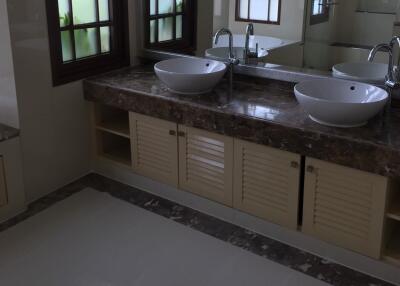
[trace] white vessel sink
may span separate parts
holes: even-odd
[[[229,59],[229,48],[227,47],[214,47],[216,48],[211,48],[206,50],[205,55],[208,58],[218,60],[225,60]],[[244,58],[244,47],[234,47],[233,50],[234,55],[236,59],[243,60]],[[268,56],[268,51],[263,49],[259,49],[258,55],[258,59],[261,61],[266,57]]]
[[[210,92],[218,83],[224,75],[227,67],[224,63],[213,60],[194,58],[180,58],[176,59],[172,59],[163,61],[155,64],[154,69],[156,74],[159,78],[168,88],[172,92],[180,94],[200,94]]]
[[[295,86],[295,94],[297,99],[300,104],[309,114],[311,119],[321,124],[336,127],[358,127],[366,124],[368,120],[378,114],[384,107],[388,100],[388,93],[384,90],[375,86],[363,83],[337,79],[323,79],[319,80],[313,80],[300,83]]]
[[[388,65],[381,63],[359,62],[352,62],[354,63],[348,62],[350,63],[344,63],[338,64],[333,67],[333,76],[338,78],[368,82],[373,83],[384,83],[386,76],[388,72]]]

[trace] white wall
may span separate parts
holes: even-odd
[[[88,106],[83,97],[82,85],[80,81],[58,87],[52,87],[52,82],[46,17],[45,8],[45,0],[8,0],[8,7],[15,73],[16,86],[20,115],[21,140],[23,160],[24,180],[28,200],[32,201],[52,191],[85,174],[89,171],[89,127]]]
[[[255,33],[258,35],[268,36],[286,39],[296,41],[301,41],[303,37],[303,26],[304,16],[305,0],[282,0],[281,15],[281,21],[280,25],[262,24],[255,24]],[[248,23],[244,22],[235,22],[235,0],[230,0],[229,11],[229,27],[233,33],[240,34],[245,33],[245,30]]]
[[[226,28],[229,27],[229,0],[214,0],[214,13],[213,26],[214,34],[218,30],[222,28]]]
[[[17,100],[15,86],[14,71],[12,57],[11,45],[9,29],[7,7],[6,0],[0,0],[0,71],[0,122],[19,129],[19,122]]]
[[[199,0],[197,6],[197,11],[198,15],[197,24],[197,43],[196,56],[204,56],[206,50],[212,46],[213,28],[213,15],[214,5],[213,0]]]
[[[392,36],[393,30],[393,24],[396,20],[396,16],[389,14],[363,13],[355,12],[360,8],[366,7],[364,8],[370,8],[374,11],[384,8],[385,6],[383,2],[378,0],[368,1],[364,1],[365,6],[361,4],[360,0],[348,0],[342,2],[338,7],[337,13],[339,18],[336,39],[337,42],[372,46],[378,44],[378,43],[389,42]],[[376,5],[366,5],[370,2],[376,2]],[[390,10],[390,12],[395,12],[395,10]]]

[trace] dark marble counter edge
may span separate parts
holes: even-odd
[[[211,108],[198,103],[180,101],[175,99],[133,90],[129,88],[121,88],[105,83],[101,83],[92,78],[84,81],[85,98],[90,101],[94,101],[126,110],[167,120],[233,137],[318,159],[369,172],[388,177],[400,177],[400,150],[386,145],[334,135],[303,129],[249,116],[234,113],[228,114],[215,108]],[[135,100],[142,104],[135,104]]]

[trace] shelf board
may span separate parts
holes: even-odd
[[[384,257],[384,260],[395,265],[400,266],[400,228],[393,233],[393,234],[387,246]]]
[[[130,137],[129,123],[126,119],[126,118],[122,116],[120,117],[116,117],[111,120],[109,120],[106,122],[101,122],[96,125],[96,129],[99,130],[111,133],[112,134],[124,137],[129,139]]]
[[[128,153],[125,149],[124,151],[118,152],[119,151],[107,152],[102,152],[102,153],[98,155],[103,158],[125,166],[131,167],[132,166],[132,162],[130,157],[131,155],[129,151]]]

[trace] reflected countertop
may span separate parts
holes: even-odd
[[[84,80],[85,99],[155,117],[249,141],[358,169],[386,176],[396,177],[400,175],[400,110],[393,109],[390,114],[376,116],[367,126],[348,129],[326,127],[313,122],[296,101],[293,90],[293,83],[236,75],[233,94],[229,96],[227,83],[223,82],[211,93],[203,95],[186,96],[170,93],[154,74],[152,65],[127,68]]]

